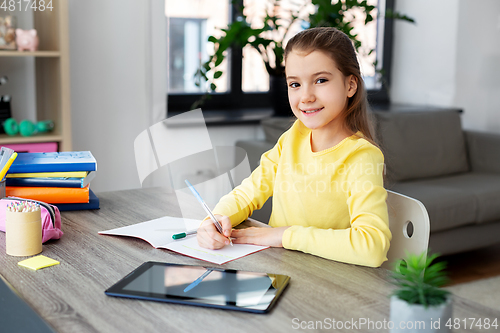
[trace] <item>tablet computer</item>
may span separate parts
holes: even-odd
[[[105,295],[138,299],[200,306],[243,311],[257,313],[266,313],[271,309],[289,282],[289,276],[283,275],[260,273],[208,267],[155,262],[146,262],[105,291]]]

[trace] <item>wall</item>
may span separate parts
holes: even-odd
[[[462,107],[466,110],[463,117],[466,127],[484,131],[500,133],[500,0],[488,0],[470,1],[460,0],[458,35],[456,77],[456,89],[455,104]]]
[[[138,1],[127,1],[71,0],[69,6],[70,65],[72,103],[72,133],[74,150],[90,150],[98,161],[98,174],[91,187],[96,191],[103,191],[139,187],[135,166],[133,151],[133,139],[149,124],[148,95],[146,89],[146,45],[145,40],[146,30],[147,6]]]
[[[417,25],[400,22],[395,22],[391,100],[396,103],[461,107],[465,110],[462,119],[464,128],[500,133],[500,101],[498,97],[500,90],[499,80],[500,76],[500,40],[498,36],[500,28],[500,0],[480,0],[476,1],[460,0],[444,0],[440,1],[422,0],[420,1],[396,1],[396,10],[406,14],[416,19]]]
[[[133,150],[135,138],[144,130],[165,117],[165,100],[167,69],[166,64],[166,28],[164,24],[163,0],[84,0],[69,0],[71,94],[73,150],[91,150],[98,162],[98,174],[91,187],[95,192],[137,188],[141,187],[137,173]],[[258,125],[245,125],[243,126],[218,126],[209,128],[212,145],[230,145],[239,139],[252,139],[263,135]],[[158,186],[168,184],[164,178],[151,178],[145,186]]]
[[[391,102],[425,105],[449,106],[453,103],[455,90],[455,67],[456,60],[455,51],[457,47],[458,5],[458,0],[445,0],[439,1],[424,0],[420,1],[396,1],[396,11],[406,14],[416,20],[416,25],[401,21],[396,21],[394,27],[393,62],[391,84]]]

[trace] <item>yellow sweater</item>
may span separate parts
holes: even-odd
[[[385,261],[391,238],[389,227],[386,201],[387,193],[383,186],[384,159],[379,149],[366,140],[355,135],[345,139],[334,147],[318,152],[312,152],[310,142],[311,131],[297,120],[290,130],[284,133],[273,148],[262,155],[260,165],[254,172],[229,194],[223,197],[214,209],[214,213],[229,216],[234,227],[245,220],[256,209],[260,209],[267,199],[272,196],[272,213],[269,223],[272,227],[292,226],[285,231],[282,240],[283,246],[288,249],[298,250],[341,262],[377,267]]]

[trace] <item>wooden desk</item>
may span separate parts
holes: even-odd
[[[35,310],[58,332],[253,332],[257,330],[269,332],[288,332],[311,321],[329,322],[333,319],[346,322],[357,322],[358,328],[352,331],[389,331],[382,329],[369,329],[367,325],[360,327],[360,320],[382,323],[389,320],[389,294],[391,290],[387,270],[362,267],[335,262],[299,252],[272,248],[223,265],[226,268],[291,275],[290,284],[270,314],[256,314],[110,297],[103,294],[105,290],[145,261],[157,261],[210,266],[214,265],[167,251],[155,249],[145,242],[134,238],[97,235],[98,231],[134,224],[167,215],[181,216],[175,195],[158,188],[104,193],[99,194],[102,209],[95,211],[63,212],[63,238],[43,245],[43,254],[60,261],[60,265],[34,272],[18,266],[17,262],[23,259],[5,255],[5,234],[0,232],[0,272]],[[499,318],[500,313],[467,300],[456,298],[454,306],[454,318]]]

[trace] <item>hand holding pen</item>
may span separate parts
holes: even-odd
[[[197,233],[199,245],[206,248],[213,249],[219,249],[227,245],[233,245],[230,237],[232,228],[229,218],[218,215],[214,215],[207,205],[196,190],[187,179],[185,181],[191,191],[200,203],[210,218],[205,220],[199,228]],[[209,221],[209,223],[205,222]]]
[[[224,233],[222,234],[217,231],[214,224],[211,219],[206,219],[198,229],[183,232],[175,234],[171,237],[175,240],[179,240],[192,235],[197,235],[200,230],[200,237],[198,237],[198,241],[199,245],[205,248],[212,249],[219,249],[229,244],[228,239],[224,237]],[[218,221],[223,221],[221,225],[226,227],[228,228],[223,230],[231,230],[232,226],[230,221],[227,217],[219,215],[215,215]],[[229,234],[229,237],[232,233],[232,230]]]
[[[219,233],[211,219],[207,219],[202,223],[198,229],[197,233],[197,237],[198,243],[201,247],[214,250],[223,248],[224,246],[232,244],[232,241],[230,237],[232,232],[232,226],[230,221],[228,217],[220,215],[215,215],[215,216],[222,226],[223,233]]]

